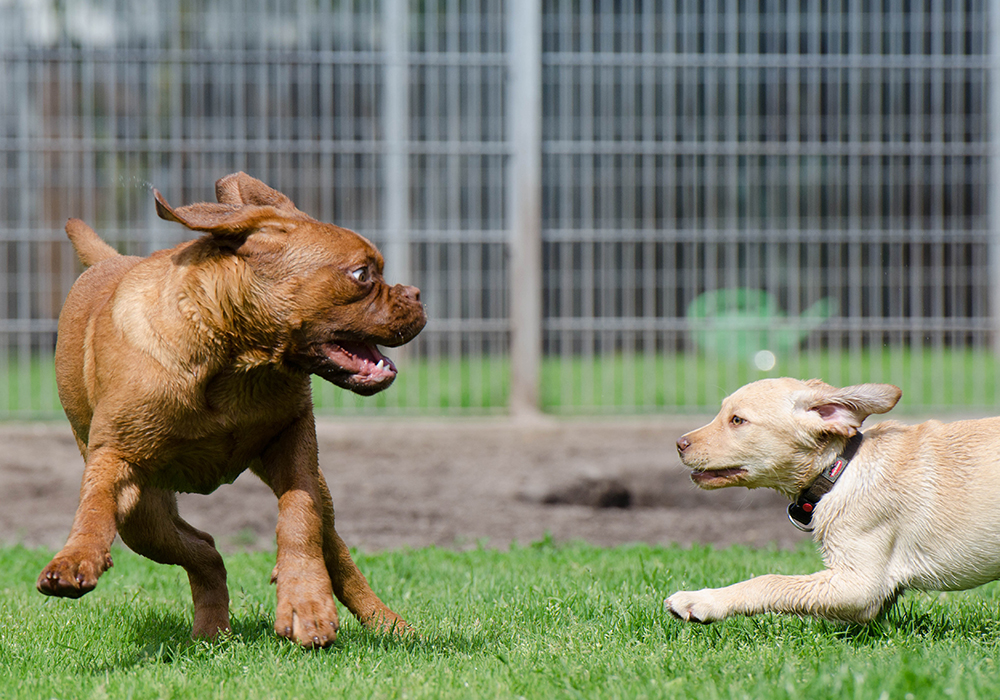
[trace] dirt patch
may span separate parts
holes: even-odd
[[[674,443],[678,436],[704,420],[645,419],[639,420],[543,418],[537,421],[494,420],[398,421],[352,419],[321,422],[318,427],[320,462],[334,495],[338,530],[348,543],[365,551],[434,545],[459,549],[483,543],[502,548],[515,541],[525,544],[550,535],[558,541],[579,540],[607,546],[632,542],[741,544],[790,546],[806,537],[786,521],[783,499],[772,492],[735,489],[707,492],[695,489],[677,458]],[[58,549],[65,542],[78,501],[82,463],[67,423],[0,425],[0,528],[5,542]],[[180,513],[194,525],[213,534],[224,550],[273,548],[277,508],[274,496],[252,474],[246,474],[208,496],[180,495]]]

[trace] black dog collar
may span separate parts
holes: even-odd
[[[824,470],[810,486],[801,493],[796,501],[788,505],[788,516],[793,525],[802,531],[809,532],[813,530],[812,517],[815,507],[823,497],[831,490],[849,462],[855,455],[863,439],[863,434],[859,431],[849,439],[844,450],[831,465]]]

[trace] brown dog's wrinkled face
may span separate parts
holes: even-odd
[[[317,375],[341,387],[366,396],[387,388],[396,376],[396,367],[376,346],[396,347],[410,341],[423,329],[427,320],[417,287],[388,284],[383,277],[383,257],[369,241],[350,230],[317,221],[297,209],[285,195],[240,172],[219,181],[216,188],[219,203],[199,203],[173,209],[155,192],[159,216],[210,234],[217,248],[243,259],[253,271],[262,296],[261,312],[244,320],[246,334],[259,336],[262,347],[271,347],[288,366]]]
[[[361,395],[371,395],[389,387],[396,375],[396,367],[376,346],[396,347],[409,342],[423,329],[427,320],[418,289],[411,286],[388,284],[383,276],[383,258],[371,243],[351,231],[330,226],[326,237],[312,248],[307,245],[296,247],[296,258],[323,260],[321,265],[309,265],[300,259],[299,267],[306,270],[299,273],[295,307],[302,310],[292,331],[287,359],[289,363]],[[338,256],[333,253],[345,249],[338,242],[342,237],[353,237],[360,245],[348,246],[351,254]]]
[[[884,413],[893,407],[901,395],[900,390],[892,385],[868,384],[838,389],[818,380],[803,381],[787,378],[761,380],[744,386],[723,400],[721,412],[710,423],[681,437],[676,443],[682,462],[692,469],[691,478],[700,488],[713,489],[731,486],[770,487],[793,498],[818,474],[815,466],[816,458],[826,449],[839,449],[850,436],[857,432],[865,418],[872,413]]]

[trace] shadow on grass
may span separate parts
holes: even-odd
[[[346,647],[361,647],[368,651],[377,651],[384,652],[400,650],[416,654],[427,654],[440,657],[455,654],[468,655],[487,651],[495,647],[495,640],[491,641],[487,640],[485,635],[469,635],[453,630],[442,633],[423,633],[418,630],[415,634],[401,635],[372,630],[353,622],[342,627],[335,647],[342,645]]]
[[[925,594],[902,597],[890,606],[877,619],[865,624],[849,624],[792,615],[768,614],[750,617],[737,617],[707,626],[681,625],[665,616],[662,622],[665,638],[669,643],[682,642],[693,633],[719,645],[731,644],[757,646],[764,640],[782,639],[786,637],[819,640],[835,640],[859,650],[915,644],[928,645],[960,641],[991,649],[1000,646],[1000,614],[997,600],[969,596],[943,601]]]
[[[105,658],[103,663],[82,663],[85,670],[96,675],[111,672],[128,670],[138,666],[154,664],[172,664],[209,655],[225,654],[235,643],[241,646],[255,646],[263,651],[276,637],[271,626],[266,619],[250,620],[232,620],[232,631],[221,634],[217,640],[201,640],[191,638],[191,620],[178,613],[149,610],[137,614],[126,636],[127,645],[121,645],[131,651],[118,647],[111,659]]]
[[[132,651],[120,654],[115,659],[104,659],[102,663],[84,664],[86,671],[93,674],[128,670],[143,665],[169,664],[229,655],[234,648],[257,650],[262,657],[275,655],[300,655],[304,660],[313,655],[353,653],[382,655],[398,653],[435,657],[484,653],[494,646],[484,637],[452,631],[442,634],[397,635],[368,629],[353,620],[342,626],[336,642],[325,649],[305,650],[288,640],[281,638],[274,632],[272,619],[268,617],[233,618],[231,631],[212,641],[191,639],[191,620],[179,613],[150,610],[138,614],[127,635]]]
[[[961,605],[927,605],[915,599],[899,599],[880,616],[867,624],[859,624],[831,629],[833,635],[855,646],[876,646],[901,638],[918,638],[927,642],[937,642],[954,638],[973,639],[982,644],[993,645],[1000,643],[1000,622],[991,606],[983,605],[969,607]]]

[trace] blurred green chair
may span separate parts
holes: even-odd
[[[773,295],[763,290],[743,288],[728,288],[708,291],[700,295],[689,304],[687,312],[692,334],[699,348],[707,354],[723,358],[753,358],[759,351],[766,350],[784,358],[805,340],[810,333],[837,312],[838,305],[835,299],[825,298],[818,301],[798,316],[788,317],[779,308]]]

